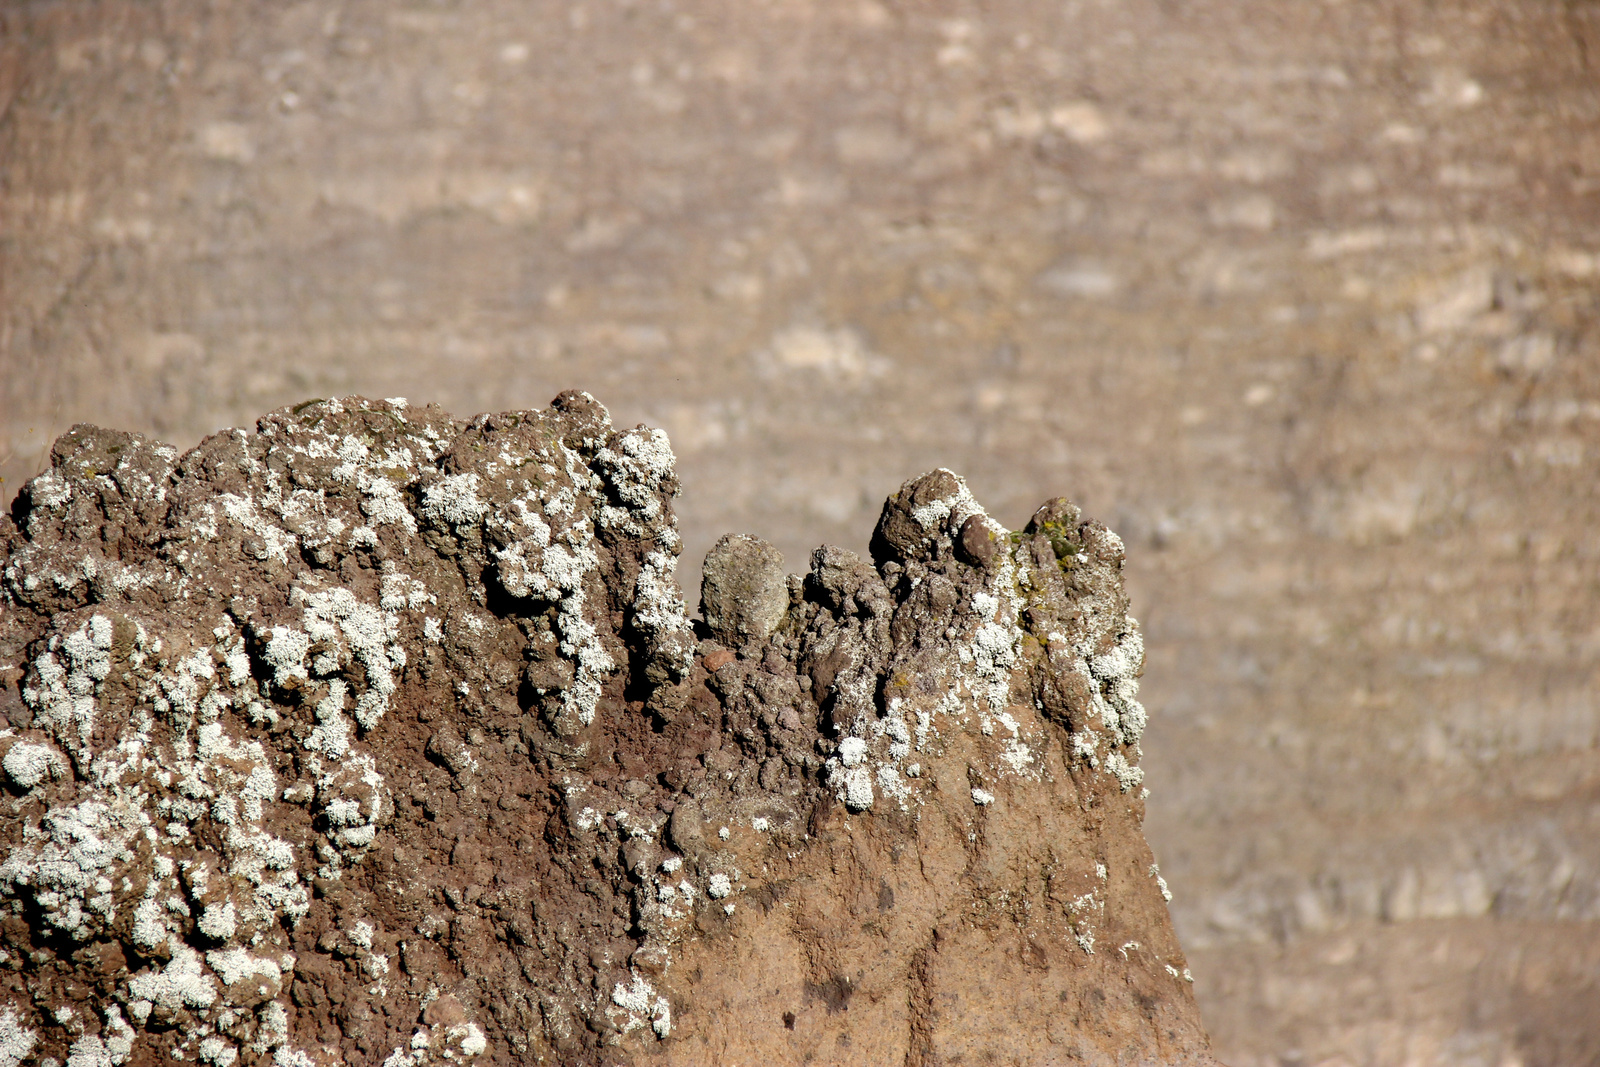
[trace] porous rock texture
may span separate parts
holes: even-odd
[[[67,433],[0,523],[3,800],[0,840],[0,1067],[274,1062],[278,1067],[541,1063],[1210,1063],[1159,874],[1142,836],[1140,634],[1126,613],[1117,536],[1057,499],[1014,534],[986,516],[957,476],[939,469],[888,499],[867,560],[834,546],[817,549],[805,577],[785,577],[776,550],[752,537],[723,539],[704,568],[708,625],[689,621],[675,580],[674,457],[661,430],[618,430],[588,394],[563,393],[548,409],[453,419],[436,408],[354,398],[306,403],[210,438],[189,452],[86,424]]]

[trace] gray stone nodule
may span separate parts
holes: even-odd
[[[766,640],[780,625],[789,609],[790,598],[783,556],[773,545],[755,536],[746,534],[727,534],[718,540],[705,557],[703,565],[700,609],[705,623],[714,639],[734,647]]]

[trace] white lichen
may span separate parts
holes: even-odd
[[[1144,778],[1143,769],[1130,763],[1121,752],[1112,752],[1105,759],[1106,770],[1116,778],[1123,793],[1130,792],[1141,784]]]
[[[650,535],[663,514],[662,499],[669,494],[664,486],[674,475],[675,459],[667,434],[661,429],[640,429],[617,434],[614,447],[601,448],[595,455],[594,464],[608,492],[620,505],[604,505],[597,514],[601,526],[620,529],[633,537]]]
[[[956,489],[947,496],[934,500],[912,509],[912,517],[926,531],[936,531],[942,528],[957,528],[971,515],[984,513],[962,478],[945,468],[939,468],[937,472],[949,476],[956,484]]]
[[[103,1008],[105,1024],[101,1034],[110,1064],[119,1065],[125,1062],[131,1054],[135,1043],[135,1032],[122,1016],[119,1006],[111,1003]]]
[[[858,766],[851,768],[840,766],[833,769],[829,782],[834,785],[837,794],[849,810],[857,812],[869,810],[875,801],[872,768],[865,766]]]
[[[625,1035],[648,1024],[658,1039],[664,1039],[671,1033],[671,1008],[667,999],[657,994],[653,986],[639,974],[634,973],[629,984],[616,983],[611,996],[612,1014],[621,1031]]]
[[[1173,896],[1163,876],[1160,875],[1159,865],[1154,863],[1149,867],[1148,875],[1156,880],[1158,888],[1162,896],[1163,900],[1169,903],[1173,900]]]
[[[37,1035],[34,1030],[25,1026],[13,1006],[7,1005],[0,1013],[0,1067],[17,1067],[29,1057],[37,1042]]]
[[[425,515],[454,527],[460,527],[479,521],[488,511],[488,505],[477,496],[480,482],[477,472],[466,472],[443,477],[424,487],[422,495],[422,510]]]
[[[98,1035],[85,1035],[73,1043],[69,1050],[65,1067],[112,1067],[112,1061],[103,1041]]]
[[[213,1035],[200,1040],[198,1047],[198,1058],[203,1062],[211,1063],[218,1067],[230,1067],[238,1057],[238,1050],[232,1043],[220,1037]]]
[[[32,789],[46,781],[60,778],[66,771],[66,761],[52,746],[24,741],[17,741],[8,748],[0,765],[12,782],[24,789]]]
[[[131,979],[128,986],[131,997],[130,1011],[142,1025],[154,1007],[165,1017],[174,1017],[182,1009],[207,1009],[218,1000],[217,982],[209,973],[195,950],[181,943],[174,942],[170,944],[172,955],[163,967],[142,972]]]
[[[24,686],[22,696],[46,730],[75,756],[80,754],[94,732],[97,719],[97,696],[112,668],[111,651],[115,626],[107,616],[97,613],[63,636],[54,636],[33,665],[36,684]]]
[[[405,649],[399,642],[399,625],[395,613],[363,602],[346,588],[337,587],[324,591],[311,591],[296,585],[291,598],[304,605],[302,623],[307,639],[328,649],[313,660],[311,672],[322,678],[337,673],[353,660],[360,663],[367,680],[352,712],[363,730],[372,730],[383,716],[398,685],[393,674],[406,663]]]

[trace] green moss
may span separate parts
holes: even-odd
[[[1044,533],[1050,544],[1050,551],[1056,553],[1056,564],[1064,571],[1068,571],[1078,565],[1078,555],[1082,555],[1083,545],[1078,543],[1078,527],[1059,522],[1046,522],[1034,527],[1034,537]],[[1022,534],[1010,534],[1014,542],[1018,542]]]
[[[903,673],[896,673],[884,686],[885,697],[903,697],[910,694],[913,687],[911,678]]]

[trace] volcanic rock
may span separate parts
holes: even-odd
[[[0,1067],[273,1063],[277,1066],[546,1063],[1210,1063],[1159,874],[1141,833],[1142,642],[1121,588],[1122,542],[1061,500],[1013,534],[985,514],[957,476],[941,469],[908,483],[886,503],[870,561],[833,546],[817,549],[805,579],[785,578],[777,552],[753,537],[724,538],[706,561],[705,622],[691,624],[678,591],[674,456],[661,430],[618,430],[588,394],[564,393],[547,409],[454,419],[436,408],[354,398],[308,402],[209,438],[187,454],[129,433],[75,426],[0,522],[0,805]]]

